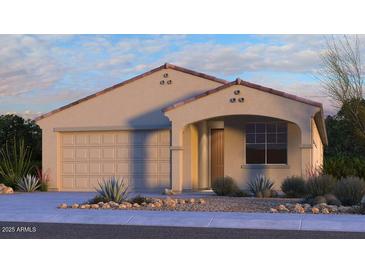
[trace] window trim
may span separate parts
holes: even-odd
[[[245,146],[244,164],[240,166],[242,167],[240,168],[259,168],[263,166],[270,167],[270,166],[280,168],[285,168],[289,167],[288,158],[289,153],[288,152],[288,123],[284,121],[276,121],[264,122],[260,121],[262,122],[249,122],[245,123],[244,132],[244,148]],[[271,124],[269,123],[274,123],[276,124],[281,123],[285,123],[286,127],[286,163],[267,163],[267,144],[268,146],[267,137],[267,124]],[[265,163],[247,163],[247,135],[246,128],[247,124],[255,124],[255,128],[257,123],[258,124],[264,124],[265,126],[265,144],[264,142],[265,148]],[[278,133],[276,129],[276,131],[276,136]],[[255,139],[256,137],[256,131],[255,133]],[[260,144],[264,144],[262,143],[257,143]],[[252,144],[254,143],[250,143],[248,144]]]

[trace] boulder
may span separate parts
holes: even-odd
[[[121,209],[125,209],[128,207],[124,204],[120,204],[118,208]]]
[[[109,203],[110,207],[114,208],[118,208],[119,207],[119,203],[113,202],[115,201],[110,201]]]
[[[311,210],[313,214],[319,214],[320,211],[319,208],[315,207],[314,206]]]
[[[162,204],[158,202],[156,202],[152,204],[157,208],[161,208],[162,206]]]
[[[321,211],[322,214],[329,214],[330,213],[328,209],[326,208],[322,208]]]
[[[200,204],[206,204],[206,201],[203,199],[199,199],[198,202]]]
[[[108,203],[104,203],[102,206],[102,209],[110,209],[111,207]]]
[[[82,206],[81,204],[79,208],[81,209],[85,209],[86,208],[84,204],[82,204]]]
[[[174,193],[171,189],[165,189],[163,193],[163,194],[168,195],[175,195],[175,191]]]
[[[1,184],[0,185],[0,194],[10,194],[14,193],[13,189],[10,187],[5,186],[7,185]]]
[[[277,205],[276,209],[281,212],[289,212],[289,210],[286,206],[285,208],[285,205],[282,204],[278,206]]]
[[[74,209],[79,208],[79,204],[75,203],[70,207]]]
[[[133,206],[135,208],[139,208],[141,206],[137,203],[134,203]]]
[[[91,208],[94,209],[98,209],[101,207],[97,204],[91,204]]]
[[[270,208],[270,213],[278,213],[278,210],[274,208]]]
[[[195,203],[195,199],[193,198],[189,199],[188,201],[190,204],[194,204]]]
[[[65,203],[63,203],[59,205],[58,208],[65,209],[69,206]]]
[[[186,203],[184,199],[179,199],[178,202],[178,204],[185,204]]]
[[[101,207],[104,205],[104,202],[100,202],[96,204],[100,205],[98,206]]]
[[[85,209],[90,209],[91,205],[89,204],[85,204],[84,207],[85,205]]]
[[[305,213],[305,209],[299,204],[296,204],[294,207],[294,212],[302,214]]]

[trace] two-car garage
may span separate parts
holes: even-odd
[[[127,130],[105,131],[78,131],[58,132],[58,152],[57,160],[60,168],[58,182],[60,182],[60,190],[65,191],[83,191],[94,190],[100,180],[112,176],[122,178],[130,184],[130,189],[138,191],[144,191],[168,188],[170,187],[170,133],[169,129],[158,129],[154,130]]]

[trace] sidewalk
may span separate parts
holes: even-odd
[[[31,193],[29,194],[16,194],[12,196],[0,195],[0,221],[15,222],[37,222],[91,224],[113,224],[128,225],[161,226],[196,227],[229,228],[293,230],[332,231],[365,232],[365,216],[359,215],[315,215],[293,214],[249,213],[217,212],[187,212],[132,210],[92,210],[70,209],[57,209],[56,206],[63,201],[68,203],[85,201],[94,194],[88,193]]]

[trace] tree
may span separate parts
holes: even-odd
[[[15,115],[0,115],[0,148],[6,147],[7,142],[9,146],[13,146],[15,141],[24,140],[24,145],[32,149],[32,156],[31,160],[35,163],[40,164],[41,160],[41,149],[42,143],[41,136],[41,130],[37,124],[33,120],[29,119],[25,120],[25,119],[19,116]]]
[[[336,104],[340,109],[340,113],[339,117],[343,122],[347,123],[353,134],[350,134],[362,144],[365,144],[365,107],[363,95],[364,85],[364,76],[362,71],[362,67],[360,55],[360,43],[357,36],[351,38],[345,35],[342,39],[331,39],[327,41],[327,50],[321,55],[322,65],[319,75],[319,78],[326,93]]]

